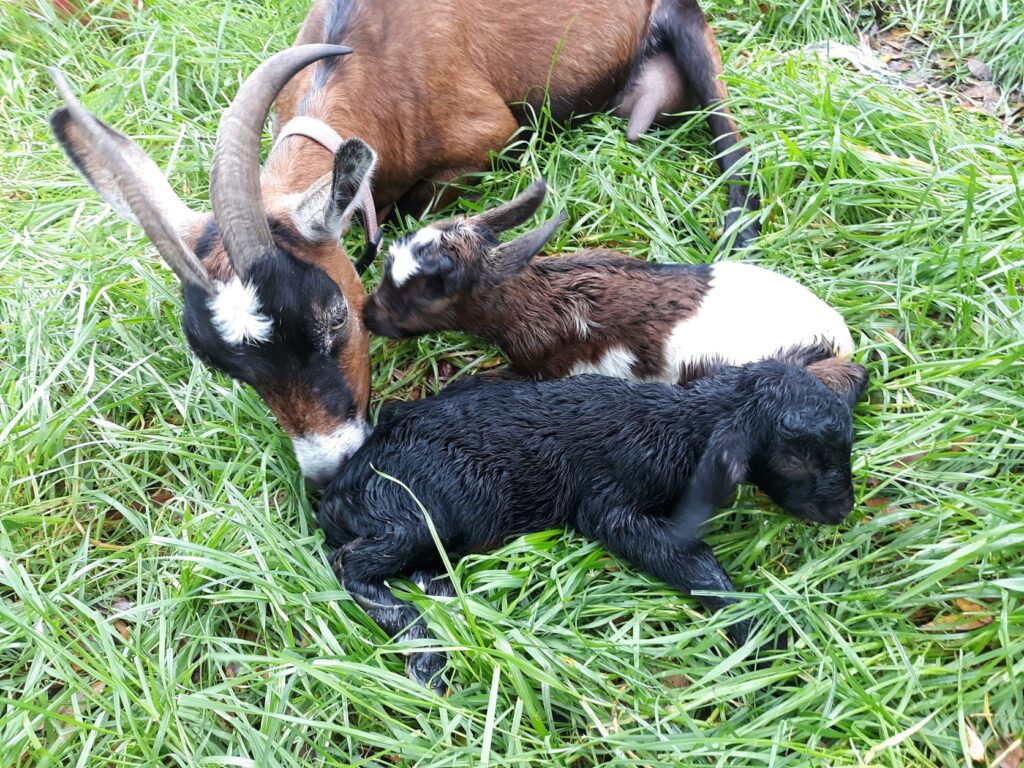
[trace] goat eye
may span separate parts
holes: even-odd
[[[329,326],[329,331],[331,336],[335,336],[344,331],[347,325],[347,317],[345,314],[334,319]]]

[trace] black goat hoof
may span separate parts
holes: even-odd
[[[758,648],[751,658],[750,663],[753,669],[759,671],[766,669],[772,666],[773,660],[777,651],[786,651],[789,647],[791,638],[788,630],[783,630],[769,639]]]
[[[730,252],[740,251],[754,246],[761,233],[761,225],[759,220],[755,219],[734,234],[730,248]],[[732,208],[727,214],[725,220],[725,231],[728,233],[746,211],[741,208]]]
[[[450,691],[444,676],[443,671],[446,665],[446,658],[443,653],[433,652],[413,652],[406,658],[406,672],[408,677],[422,686],[429,689],[441,697],[446,697]]]

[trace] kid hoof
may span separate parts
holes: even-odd
[[[406,672],[408,677],[422,686],[428,688],[440,697],[446,697],[450,691],[443,674],[446,663],[445,654],[434,652],[412,653],[406,660]]]

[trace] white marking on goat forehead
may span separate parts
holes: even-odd
[[[703,361],[717,359],[729,364],[744,364],[770,357],[780,350],[823,343],[831,346],[834,354],[841,357],[851,357],[854,347],[853,340],[842,316],[803,285],[785,276],[754,265],[735,262],[713,264],[711,284],[696,313],[675,326],[666,344],[666,364],[663,381],[676,382],[684,365],[700,365]]]
[[[415,255],[416,251],[423,246],[438,242],[442,235],[442,231],[434,227],[429,226],[416,232],[411,238],[405,239],[389,248],[390,260],[390,273],[395,286],[399,287],[411,277],[421,270],[421,266]]]
[[[273,320],[261,312],[260,298],[256,289],[251,283],[244,283],[236,276],[229,281],[217,284],[215,294],[207,299],[213,324],[221,338],[229,345],[238,345],[245,341],[263,342],[270,338],[273,328]]]
[[[635,378],[633,367],[637,360],[634,354],[622,347],[611,347],[595,362],[580,361],[572,367],[571,375],[592,374],[598,374],[627,379]]]
[[[342,466],[362,445],[371,433],[371,429],[368,423],[361,419],[353,419],[329,434],[311,434],[292,438],[294,450],[303,475],[312,482],[322,484],[332,479]]]

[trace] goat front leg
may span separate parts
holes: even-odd
[[[386,579],[401,575],[409,562],[422,552],[421,542],[396,532],[387,538],[358,538],[333,552],[330,559],[336,575],[343,586],[366,613],[390,636],[399,642],[417,639],[434,639],[417,609],[396,597],[386,583]],[[441,695],[447,693],[447,685],[442,674],[447,660],[442,652],[414,650],[406,654],[406,672],[411,679]],[[411,576],[426,594],[449,595],[454,593],[447,578],[434,578],[436,573],[418,570]]]
[[[625,507],[604,508],[595,503],[582,510],[577,521],[577,528],[584,535],[598,540],[613,553],[687,594],[697,591],[733,592],[735,588],[711,549],[701,541],[678,542],[670,518],[657,517]],[[752,628],[749,619],[732,624],[728,629],[730,637],[737,646],[744,645]],[[730,598],[714,595],[693,595],[708,609],[718,610],[738,601]]]

